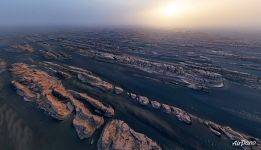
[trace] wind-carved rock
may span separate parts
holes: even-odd
[[[62,85],[61,82],[50,76],[44,72],[39,70],[29,68],[26,64],[20,63],[15,63],[17,64],[13,64],[11,70],[16,80],[12,81],[12,83],[17,90],[18,94],[24,97],[24,99],[35,103],[42,109],[46,111],[48,114],[57,119],[62,120],[68,117],[71,113],[67,106],[63,103],[63,99],[60,99],[52,92],[55,91],[58,93],[66,92],[66,91]]]
[[[121,87],[115,86],[114,89],[115,94],[119,95],[123,93],[124,91]]]
[[[261,140],[257,138],[252,137],[243,133],[238,132],[227,126],[223,126],[213,122],[212,121],[204,120],[199,119],[201,123],[202,121],[210,130],[212,132],[219,137],[221,137],[223,135],[229,139],[230,140],[234,142],[235,141],[246,141],[244,140],[251,141],[255,141],[256,144],[254,145],[247,146],[243,146],[243,149],[261,149]]]
[[[50,62],[41,63],[46,67],[52,67],[52,70],[57,69],[55,70],[56,74],[57,74],[63,78],[69,78],[72,76],[73,76],[78,79],[80,83],[77,85],[81,85],[82,84],[84,86],[86,84],[97,88],[101,90],[106,92],[109,91],[113,91],[114,89],[113,85],[110,83],[103,80],[99,77],[90,71],[88,70],[72,66],[66,65],[60,65]]]
[[[46,51],[42,51],[43,55],[46,59],[56,59],[54,60],[59,59],[69,59],[72,57],[67,54],[61,51],[53,50],[48,50]]]
[[[11,82],[17,90],[17,93],[23,97],[27,101],[35,103],[53,117],[61,120],[66,119],[72,112],[76,112],[73,121],[73,125],[75,128],[80,139],[88,138],[92,136],[94,132],[104,124],[104,118],[93,113],[84,103],[87,103],[96,109],[94,110],[107,117],[112,117],[115,113],[113,108],[105,105],[98,100],[91,97],[86,94],[73,91],[69,91],[64,88],[60,81],[44,72],[33,68],[23,63],[12,64],[11,71],[15,78],[15,80]],[[156,143],[144,135],[136,132],[130,128],[127,124],[122,121],[117,120],[113,120],[105,127],[101,136],[98,142],[98,148],[101,149],[149,149],[162,149]],[[257,147],[260,148],[260,139],[252,137],[236,131],[229,127],[220,125],[216,123],[194,116],[179,108],[152,100],[146,97],[127,92],[127,95],[136,102],[142,105],[153,108],[174,116],[182,122],[189,125],[192,124],[192,118],[206,125],[212,133],[220,137],[223,135],[232,141],[237,140],[254,140],[258,144],[253,148]],[[83,69],[71,66],[62,66],[50,63],[45,63],[60,69],[57,70],[66,73],[67,78],[68,77],[74,76],[79,78],[79,74],[83,81],[96,87],[115,92],[115,88],[116,86],[104,81],[93,73]],[[126,91],[119,87],[118,87],[118,91]]]
[[[158,109],[162,106],[161,105],[159,102],[155,101],[150,101],[151,105],[154,109]]]
[[[19,95],[25,98],[24,99],[24,100],[29,101],[35,101],[33,100],[37,99],[37,94],[33,92],[28,88],[24,85],[16,81],[12,81],[12,83],[16,88],[18,96]]]
[[[12,47],[16,49],[19,49],[25,52],[31,53],[35,51],[34,50],[32,46],[28,44],[21,44],[19,45],[13,45]]]
[[[77,100],[73,100],[73,105],[75,106],[76,114],[74,119],[73,120],[73,124],[75,128],[80,139],[88,138],[92,136],[94,132],[104,124],[104,120],[102,117],[92,114],[88,108],[84,106],[85,105],[81,102]]]
[[[147,97],[143,96],[139,96],[137,100],[138,100],[138,102],[142,105],[148,105],[149,103],[149,99]]]
[[[107,82],[102,80],[98,77],[93,75],[94,74],[79,73],[77,76],[80,81],[84,83],[86,83],[99,88],[100,89],[104,91],[109,91],[113,90],[113,85]]]
[[[92,97],[91,97],[84,93],[79,93],[75,91],[70,90],[70,93],[77,99],[88,102],[91,105],[105,116],[107,117],[111,117],[114,116],[114,109],[110,106],[106,106],[101,102],[99,100],[95,99]]]
[[[172,106],[170,107],[173,114],[181,121],[185,123],[190,125],[191,124],[192,124],[191,116],[185,111],[176,107]]]
[[[171,109],[169,105],[164,104],[160,105],[162,106],[162,109],[165,113],[170,114],[171,113]]]
[[[109,122],[103,130],[103,131],[98,141],[97,146],[99,150],[149,150],[161,150],[161,147],[155,142],[143,134],[139,133],[136,132],[132,129],[124,122],[120,120],[114,120],[110,122]]]
[[[91,136],[104,122],[104,119],[100,116],[92,114],[90,110],[81,102],[73,97],[70,92],[65,89],[61,83],[61,82],[50,76],[46,73],[42,71],[35,69],[31,69],[28,65],[21,63],[16,63],[18,64],[13,64],[11,70],[16,80],[12,81],[13,86],[16,87],[18,94],[24,97],[25,100],[36,103],[40,108],[45,110],[48,114],[57,119],[61,120],[66,119],[74,109],[76,113],[73,124],[77,132],[80,139],[87,138]],[[105,114],[109,116],[114,114],[114,110],[108,108],[103,105],[98,101],[84,94],[77,95],[88,99],[89,103],[100,108],[102,110],[104,110]]]
[[[145,106],[152,107],[154,109],[160,110],[170,115],[174,115],[179,121],[184,122],[184,123],[189,125],[193,123],[192,122],[190,114],[181,109],[180,109],[176,107],[165,104],[161,104],[160,102],[153,100],[151,100],[144,96],[139,96],[133,93],[129,93],[129,91],[127,94],[130,98],[134,100],[140,104]]]
[[[129,95],[131,99],[136,100],[137,96],[137,95],[133,93],[129,93],[128,91],[127,95]]]
[[[152,61],[144,58],[131,55],[127,54],[115,54],[111,52],[107,52],[91,50],[87,49],[81,49],[79,54],[99,60],[115,63],[123,65],[134,68],[152,75],[154,79],[155,78],[162,79],[170,83],[180,84],[198,90],[207,88],[212,87],[223,87],[224,85],[223,76],[218,73],[194,68],[187,64],[177,63],[166,63],[158,61]]]

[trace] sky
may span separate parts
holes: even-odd
[[[165,28],[243,28],[261,29],[261,0],[0,0],[0,26],[81,26],[139,26]]]

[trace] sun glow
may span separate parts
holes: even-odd
[[[180,2],[174,2],[166,4],[161,7],[159,12],[162,17],[167,17],[171,18],[173,17],[182,16],[182,14],[186,12],[188,6],[184,3]]]
[[[185,3],[180,1],[174,1],[172,2],[171,2],[164,4],[159,8],[159,12],[158,12],[161,17],[171,18],[181,16],[187,11],[188,11],[188,6],[190,6]]]
[[[256,19],[261,13],[261,9],[259,9],[258,5],[252,5],[254,4],[259,4],[261,1],[259,0],[250,0],[254,2],[252,3],[247,2],[249,1],[227,0],[156,0],[145,6],[141,12],[136,14],[137,18],[139,18],[139,22],[143,25],[162,28],[204,28],[208,27],[213,28],[222,28],[220,27],[228,28],[232,28],[240,26],[242,27],[244,26],[247,28],[259,28],[261,23],[260,19]]]
[[[146,10],[144,14],[145,18],[142,20],[146,20],[145,24],[149,24],[153,26],[157,26],[161,27],[177,25],[180,24],[181,20],[189,15],[192,5],[185,0],[169,0],[163,3],[161,1],[160,3],[156,3]]]

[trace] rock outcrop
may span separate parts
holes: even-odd
[[[70,93],[77,99],[88,102],[91,105],[100,112],[102,112],[103,115],[107,117],[111,117],[114,116],[114,110],[113,108],[109,106],[105,106],[103,103],[98,100],[93,98],[94,97],[91,97],[84,93],[79,93],[75,91],[70,90]]]
[[[249,137],[243,134],[236,131],[235,131],[229,127],[227,126],[222,126],[211,121],[209,121],[205,120],[204,123],[215,135],[220,136],[222,135],[220,134],[223,134],[227,136],[230,140],[240,140],[249,139]]]
[[[62,78],[68,78],[72,76],[78,79],[83,86],[84,86],[84,84],[90,85],[99,89],[103,91],[113,91],[114,88],[113,85],[103,80],[99,77],[90,71],[88,70],[72,66],[66,65],[60,65],[50,62],[47,62],[43,63],[44,66],[50,68],[50,66],[55,73],[59,72],[61,73],[58,73],[65,77]]]
[[[127,93],[131,98],[131,99],[135,100],[137,97],[137,95],[133,93]]]
[[[158,109],[162,106],[161,105],[159,102],[155,101],[150,101],[151,105],[154,109]]]
[[[132,99],[136,101],[140,104],[146,106],[152,107],[154,109],[160,110],[170,115],[174,115],[177,119],[189,125],[193,123],[192,122],[190,114],[184,111],[183,110],[176,107],[165,104],[162,104],[157,101],[155,101],[151,100],[144,96],[139,96],[133,93],[129,93],[128,91],[127,95],[129,95],[131,99]]]
[[[138,100],[138,102],[142,105],[148,105],[149,103],[149,99],[147,97],[143,96],[139,96],[137,100]]]
[[[210,71],[206,71],[202,69],[197,69],[192,67],[188,64],[176,63],[166,63],[158,61],[153,61],[140,57],[132,55],[126,54],[117,54],[110,52],[98,51],[87,49],[81,49],[79,54],[99,60],[124,65],[133,68],[137,69],[150,74],[155,78],[164,79],[165,82],[180,84],[191,88],[198,89],[206,88],[211,87],[223,87],[223,80],[222,76],[218,73]]]
[[[58,93],[62,93],[66,91],[62,85],[61,82],[50,76],[44,72],[39,70],[28,68],[30,67],[25,64],[21,63],[16,63],[18,64],[13,64],[11,70],[16,80],[11,83],[16,87],[18,94],[24,97],[24,99],[29,100],[37,104],[40,108],[44,110],[53,117],[62,120],[68,117],[71,113],[66,104],[61,101],[65,101],[59,97],[56,96],[53,91],[55,91]]]
[[[78,78],[81,82],[89,84],[100,89],[104,91],[109,91],[113,90],[113,85],[107,82],[102,80],[98,77],[93,75],[94,74],[90,74],[82,72],[83,73],[79,73],[77,76]]]
[[[18,49],[22,50],[22,51],[30,53],[34,52],[34,50],[32,46],[28,44],[23,44],[25,45],[19,44],[21,45],[14,45],[11,47]]]
[[[12,81],[12,83],[16,89],[17,90],[17,94],[23,97],[25,97],[23,98],[27,101],[34,101],[37,97],[36,93],[33,92],[28,88],[22,84],[18,82],[14,81]]]
[[[165,113],[170,114],[171,113],[171,109],[169,105],[164,104],[160,105],[162,106],[162,109]]]
[[[65,89],[61,83],[61,82],[50,76],[46,73],[42,71],[35,69],[30,68],[28,65],[21,63],[16,63],[18,64],[13,64],[11,70],[16,80],[12,81],[12,83],[16,88],[19,95],[23,96],[25,100],[33,102],[37,104],[40,108],[45,110],[49,114],[53,117],[60,120],[66,119],[70,115],[73,110],[75,110],[75,117],[73,121],[73,124],[77,132],[80,139],[87,138],[91,136],[104,122],[104,120],[101,116],[95,115],[81,102],[72,96],[70,92]],[[110,115],[114,114],[114,110],[106,107],[101,103],[94,99],[84,94],[80,94],[76,97],[85,98],[91,104],[96,107],[104,111],[106,115],[110,116]]]
[[[181,121],[185,123],[190,125],[191,124],[192,124],[191,116],[186,112],[183,110],[173,106],[171,106],[172,113]]]
[[[192,123],[192,118],[200,122],[205,124],[209,129],[212,132],[219,137],[223,136],[227,137],[230,141],[239,140],[253,140],[257,141],[258,147],[260,147],[260,140],[241,133],[236,131],[229,127],[223,126],[207,120],[202,119],[192,115],[181,109],[167,104],[160,103],[159,101],[151,100],[144,96],[142,96],[126,91],[127,95],[138,104],[153,108],[163,112],[167,114],[175,116],[178,120],[186,124],[191,125]],[[69,66],[64,65],[62,66],[48,62],[46,64],[56,68],[59,71],[65,72],[79,79],[82,83],[86,83],[96,87],[105,91],[114,91],[117,95],[116,91],[116,87],[120,94],[125,91],[121,88],[104,81],[99,77],[95,75],[91,72],[87,70],[80,68]],[[90,124],[91,120],[96,120],[94,124],[99,128],[104,122],[102,117],[100,118],[96,115],[92,116],[92,119],[81,118],[82,111],[77,111],[75,118],[73,123],[75,127],[80,138],[86,138],[91,136],[96,129],[93,124]],[[109,107],[105,106],[105,107],[101,106],[104,105],[97,100],[91,101],[90,102],[90,98],[86,97],[86,95],[81,93],[71,93],[75,99],[87,101],[91,105],[96,108],[98,112],[105,116],[109,117],[113,114]],[[115,133],[114,137],[108,135],[103,138],[101,137],[98,143],[98,147],[101,149],[110,149],[110,146],[121,149],[122,143],[126,142],[125,140],[121,141],[117,141],[120,139],[114,138],[119,135]],[[20,92],[29,95],[25,97],[35,97],[24,88],[24,92]],[[114,131],[118,123],[109,123],[111,129],[112,127]],[[89,115],[86,115],[91,118],[90,111],[87,111]],[[83,109],[75,108],[78,110],[82,110]],[[108,129],[104,129],[103,133]],[[103,86],[107,84],[109,86]],[[76,105],[73,103],[74,107]],[[114,144],[116,140],[116,145]]]
[[[73,100],[73,105],[75,106],[76,114],[74,119],[73,120],[73,124],[75,128],[80,139],[88,138],[92,136],[94,132],[104,124],[104,120],[102,117],[92,114],[88,108],[84,106],[85,105],[81,102],[77,100]]]
[[[109,122],[103,130],[103,131],[98,141],[97,146],[99,150],[161,150],[161,147],[155,142],[143,134],[135,132],[135,131],[128,126],[125,122],[118,120],[114,120],[110,122]]]
[[[234,142],[235,141],[245,141],[245,140],[249,141],[253,141],[257,144],[250,146],[243,146],[243,149],[247,149],[245,150],[252,149],[261,149],[261,140],[257,138],[252,137],[243,133],[241,133],[232,129],[231,127],[225,126],[220,125],[211,121],[205,120],[199,119],[201,118],[195,118],[197,119],[201,122],[205,124],[210,130],[212,132],[219,137],[223,136],[222,135],[226,137],[230,140]]]
[[[121,87],[115,86],[114,89],[115,94],[119,95],[123,93],[124,91]]]
[[[56,59],[54,60],[59,59],[70,59],[71,57],[67,54],[61,51],[53,50],[48,50],[46,51],[42,51],[43,55],[46,59]]]

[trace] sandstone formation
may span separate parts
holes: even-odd
[[[61,82],[50,76],[44,72],[39,70],[29,68],[26,64],[18,63],[17,64],[13,64],[11,70],[16,79],[16,80],[12,82],[13,84],[16,88],[18,92],[18,94],[24,96],[24,99],[29,100],[37,104],[40,108],[44,110],[53,117],[62,120],[68,117],[71,113],[66,105],[62,102],[63,100],[56,96],[53,91],[56,91],[57,93],[61,93],[65,91],[64,87],[62,86]]]
[[[143,96],[137,96],[136,94],[130,93],[128,91],[127,95],[129,95],[131,99],[132,99],[138,102],[139,104],[151,107],[154,109],[160,110],[168,114],[173,115],[179,120],[189,125],[192,124],[191,115],[186,112],[176,107],[165,104],[162,104],[157,101],[149,100],[147,97]]]
[[[142,105],[156,109],[168,114],[176,117],[179,121],[183,122],[188,125],[192,124],[192,118],[199,121],[207,126],[209,130],[219,137],[223,135],[232,141],[236,139],[239,140],[245,139],[250,140],[256,140],[259,145],[260,140],[256,138],[250,137],[234,130],[229,127],[222,126],[207,120],[202,119],[194,116],[179,108],[169,105],[165,104],[161,104],[160,102],[148,99],[147,97],[128,92],[126,91],[128,96],[136,102]],[[116,87],[120,92],[121,90],[125,91],[121,88],[104,81],[99,77],[95,75],[89,71],[84,69],[71,66],[55,64],[48,62],[44,65],[52,66],[58,71],[66,72],[72,76],[76,76],[82,83],[86,83],[90,85],[94,86],[105,91],[111,91],[113,90],[116,94]],[[97,128],[90,124],[85,122],[84,122],[77,114],[73,122],[75,127],[80,138],[90,137]],[[96,112],[101,112],[105,116],[110,117],[111,115],[104,113],[107,111],[95,103],[91,104],[93,102],[88,102],[99,111]],[[87,95],[80,93],[74,93],[75,98],[80,100],[87,99],[83,101],[88,101],[89,99],[85,97]],[[96,126],[100,127],[103,123],[102,119],[96,118]],[[98,147],[102,148],[106,148],[106,142],[104,147],[101,147],[102,143],[100,141]],[[101,141],[102,137],[98,140]],[[109,86],[103,86],[107,84]],[[29,95],[31,93],[26,93]],[[91,122],[90,120],[87,122]],[[106,107],[109,108],[111,107]],[[115,140],[117,139],[112,139]]]
[[[82,93],[79,93],[75,91],[70,90],[72,91],[70,91],[73,96],[77,99],[88,102],[91,105],[97,109],[101,112],[102,112],[103,115],[107,117],[111,117],[114,116],[114,110],[113,108],[109,106],[105,106],[103,103],[98,100],[91,97],[86,94]]]
[[[109,83],[102,80],[98,77],[93,75],[94,74],[79,73],[77,76],[80,81],[84,83],[86,83],[99,88],[100,89],[104,91],[109,91],[113,90],[113,88],[112,84]]]
[[[124,91],[121,87],[115,86],[114,89],[115,94],[119,95],[123,93]]]
[[[42,51],[43,55],[46,59],[56,59],[54,60],[59,59],[70,59],[70,56],[65,53],[61,51],[53,50],[49,50],[45,51]]]
[[[137,97],[137,95],[133,93],[128,93],[128,94],[132,99],[136,99]]]
[[[138,100],[138,102],[142,105],[148,105],[149,103],[149,99],[147,97],[143,96],[139,96],[137,100]]]
[[[161,105],[159,102],[155,101],[150,101],[151,105],[154,109],[158,109],[162,106]]]
[[[96,130],[97,129],[101,127],[102,124],[103,126],[104,120],[102,117],[92,114],[88,108],[84,106],[85,105],[81,102],[77,100],[74,100],[73,103],[75,107],[76,113],[75,117],[73,121],[73,124],[77,132],[80,139],[82,139],[91,137]]]
[[[256,145],[248,147],[243,147],[243,149],[261,149],[261,140],[257,138],[252,137],[247,135],[234,130],[231,128],[227,126],[223,126],[215,123],[211,121],[205,120],[203,122],[210,130],[212,132],[216,135],[220,137],[223,135],[229,139],[234,142],[235,141],[241,141],[245,140],[250,141],[255,141],[256,143]],[[199,120],[202,122],[202,121],[200,118]]]
[[[207,65],[199,63],[193,62],[171,63],[166,63],[159,61],[154,61],[148,60],[144,58],[132,55],[126,54],[116,54],[110,51],[98,51],[87,49],[80,49],[80,54],[89,57],[99,60],[105,61],[109,62],[124,65],[133,68],[137,69],[150,74],[154,78],[162,79],[167,82],[172,83],[183,85],[193,89],[200,90],[204,90],[210,87],[214,87],[218,88],[224,86],[224,78],[229,80],[251,88],[257,89],[261,89],[261,83],[258,79],[259,77],[255,75],[244,72],[235,71],[226,69],[216,66],[209,64]],[[245,61],[249,61],[260,62],[260,59],[255,57],[248,57],[235,55],[233,58],[237,58],[240,60]],[[233,56],[230,54],[224,56],[229,56],[229,57]],[[220,55],[220,54],[215,52],[215,55]],[[223,52],[221,55],[223,56]]]
[[[21,45],[13,45],[12,47],[14,48],[23,50],[25,52],[29,52],[30,53],[34,52],[34,50],[32,46],[28,44],[23,44],[25,45],[19,44]]]
[[[67,78],[73,76],[78,79],[81,83],[82,84],[87,84],[98,88],[103,91],[111,91],[114,89],[113,85],[103,80],[99,77],[90,71],[88,70],[76,67],[67,65],[60,65],[50,62],[46,62],[42,64],[50,69],[50,67],[52,67],[52,71],[57,72],[64,72],[61,74],[64,74],[65,78]]]
[[[33,46],[38,48],[45,59],[53,60],[59,64],[48,62],[40,63],[40,67],[37,65],[33,66],[22,64],[14,64],[11,69],[14,79],[11,83],[16,89],[17,93],[24,98],[24,100],[35,104],[52,116],[60,120],[66,119],[70,114],[73,118],[73,125],[80,139],[88,138],[92,136],[98,129],[103,127],[107,119],[111,120],[115,113],[112,107],[86,94],[75,91],[66,90],[59,79],[63,80],[70,87],[71,83],[87,91],[97,88],[107,93],[100,97],[103,97],[113,93],[117,95],[109,95],[117,99],[126,99],[126,93],[133,102],[143,108],[150,108],[145,111],[156,113],[165,113],[188,125],[195,121],[195,125],[204,124],[208,130],[222,139],[221,144],[224,138],[232,141],[231,143],[235,141],[247,140],[256,142],[255,146],[242,147],[242,149],[261,149],[261,143],[260,139],[256,138],[235,130],[230,127],[197,117],[179,108],[163,103],[163,100],[151,100],[147,97],[139,94],[129,93],[128,90],[108,82],[89,70],[63,64],[65,62],[58,60],[71,58],[67,52],[75,56],[79,54],[85,56],[89,59],[122,66],[127,67],[137,75],[146,78],[170,84],[176,84],[186,86],[193,89],[202,90],[213,87],[223,87],[225,83],[233,82],[248,87],[256,89],[261,89],[261,78],[251,71],[261,71],[260,64],[261,60],[257,52],[245,52],[245,48],[256,49],[260,49],[261,45],[256,41],[251,39],[250,42],[244,40],[221,38],[220,37],[214,38],[207,35],[203,35],[206,39],[201,37],[202,35],[197,33],[196,36],[189,36],[189,40],[183,33],[179,38],[180,33],[173,38],[168,32],[166,36],[155,38],[142,33],[134,33],[137,31],[111,32],[106,32],[102,31],[98,32],[87,31],[82,34],[74,34],[65,32],[59,33],[48,33],[42,37],[38,34],[16,38],[11,37],[13,42],[21,40],[23,44],[13,46],[13,48],[5,46],[8,42],[2,37],[0,37],[3,51],[2,57],[6,59],[11,58],[9,53],[13,54],[18,51],[22,51],[30,53],[34,52]],[[113,120],[106,125],[97,144],[98,149],[161,149],[159,145],[144,135],[136,132],[125,123],[119,120]],[[7,142],[12,144],[12,140],[16,141],[19,148],[24,150],[23,142],[28,140],[28,136],[24,136],[16,126],[21,122],[14,117],[12,112],[8,111],[1,116],[0,122],[4,123],[8,120],[8,129],[13,134],[19,134],[21,138],[14,139],[14,136],[7,137]],[[38,50],[36,55],[22,55],[27,57],[18,60],[34,63],[38,60]],[[228,69],[222,64],[216,63],[226,59],[231,59],[237,61],[224,61],[230,64]],[[6,63],[0,59],[0,73],[5,70]],[[96,136],[91,138],[91,144],[94,143]],[[102,92],[94,90],[95,94],[103,94]],[[52,50],[55,44],[60,49]],[[26,133],[31,133],[25,128],[21,128]],[[82,65],[86,65],[76,60],[77,64]],[[134,107],[126,103],[125,107]],[[194,125],[186,127],[196,129]],[[250,121],[253,117],[246,116]],[[171,45],[174,50],[168,50]],[[137,109],[128,109],[128,111],[134,111]],[[197,148],[197,143],[191,142]],[[68,64],[74,63],[74,61],[69,61]],[[43,71],[38,69],[44,66]],[[122,102],[117,102],[116,107]],[[239,70],[238,66],[244,68]],[[86,37],[87,32],[90,36]],[[235,68],[234,71],[229,68]],[[153,118],[150,122],[153,124]],[[211,147],[217,147],[212,144]],[[234,52],[235,48],[239,49]],[[7,51],[8,55],[4,56]],[[242,72],[246,69],[249,71]],[[4,74],[4,78],[8,74]],[[106,120],[102,117],[105,116]],[[160,49],[160,51],[154,49]]]
[[[162,106],[162,109],[165,113],[170,114],[171,113],[171,109],[169,105],[164,104],[160,105]]]
[[[192,124],[191,116],[186,112],[183,110],[173,106],[171,106],[172,112],[179,120],[187,124]]]
[[[77,132],[80,139],[87,138],[91,136],[104,122],[104,120],[102,117],[92,114],[90,110],[81,102],[73,97],[70,92],[65,89],[61,83],[61,82],[50,76],[46,73],[42,71],[35,69],[30,68],[28,65],[21,63],[16,63],[18,64],[13,64],[11,70],[15,78],[15,80],[11,82],[16,88],[19,95],[23,96],[25,100],[33,102],[37,104],[40,108],[45,110],[48,114],[57,119],[61,120],[65,119],[70,115],[73,110],[75,110],[75,117],[73,121],[73,124]],[[79,95],[86,98],[87,98],[89,103],[104,111],[107,116],[114,114],[113,110],[106,107],[96,100],[89,97],[85,95]]]
[[[210,128],[212,132],[218,136],[221,136],[221,134],[225,134],[230,140],[239,140],[248,139],[245,137],[246,136],[242,134],[233,130],[229,127],[222,126],[213,122],[205,120],[204,123],[208,128],[209,126],[209,130]]]
[[[192,67],[188,64],[170,63],[172,64],[168,63],[159,62],[148,60],[144,58],[126,54],[115,54],[111,52],[107,52],[90,50],[84,49],[85,50],[80,50],[80,54],[81,54],[85,56],[104,61],[111,62],[123,65],[143,71],[153,75],[153,77],[157,77],[160,78],[164,75],[164,81],[174,82],[175,83],[184,85],[195,89],[199,89],[211,87],[222,87],[223,85],[223,80],[222,76],[218,73],[210,71],[206,71],[202,69],[197,69]]]
[[[103,131],[98,141],[97,146],[99,150],[161,150],[161,147],[155,142],[143,134],[139,133],[136,132],[132,129],[124,122],[120,120],[114,120],[110,122],[109,122],[103,130]]]
[[[37,97],[36,93],[33,92],[28,88],[22,84],[18,82],[14,81],[12,81],[12,83],[14,86],[15,88],[16,86],[17,94],[19,95],[23,97],[25,97],[23,98],[27,101],[34,101]]]

